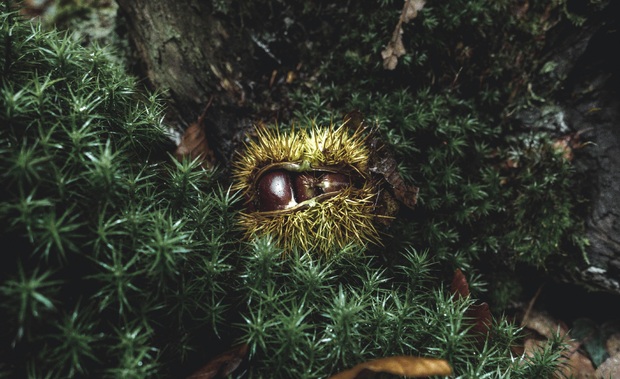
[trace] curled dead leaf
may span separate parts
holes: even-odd
[[[206,379],[225,378],[234,372],[240,365],[248,354],[249,348],[247,344],[241,344],[215,357],[204,366],[186,378],[187,379]]]
[[[408,356],[392,356],[373,360],[361,363],[352,368],[333,375],[328,379],[360,379],[368,376],[368,374],[377,373],[385,373],[412,378],[417,378],[431,376],[448,376],[452,374],[452,369],[450,365],[447,361],[442,359]]]
[[[175,156],[178,160],[182,160],[187,157],[191,160],[199,159],[203,168],[208,169],[213,168],[216,162],[215,155],[208,142],[205,131],[205,120],[206,112],[210,106],[212,100],[211,98],[200,117],[185,130],[180,142],[175,152]]]
[[[466,297],[470,295],[470,292],[467,280],[466,280],[465,276],[460,269],[457,269],[454,274],[453,279],[451,285],[451,291],[452,293],[461,297]]]
[[[620,378],[620,354],[618,354],[609,358],[605,361],[596,369],[595,376],[597,378]]]
[[[380,175],[389,185],[395,199],[402,203],[410,209],[414,209],[416,204],[419,191],[419,187],[405,183],[398,170],[397,161],[386,146],[377,139],[371,141],[372,154],[369,164],[369,168],[370,172]]]
[[[393,201],[396,208],[400,207],[394,199],[412,209],[416,206],[419,188],[413,185],[406,184],[399,172],[396,159],[380,138],[375,136],[370,141],[371,153],[369,163],[369,171],[379,176],[379,178],[388,184],[390,195],[383,192],[379,196],[384,198],[377,203],[390,207]],[[355,110],[348,113],[343,117],[343,120],[353,131],[361,126],[366,127],[363,114],[359,110]],[[380,214],[395,215],[396,211],[378,212]],[[386,202],[391,204],[384,204]]]
[[[403,22],[408,22],[413,19],[417,17],[418,12],[423,8],[425,4],[425,0],[410,0],[405,2],[403,14]]]
[[[381,53],[383,60],[383,67],[388,70],[394,70],[398,62],[398,58],[406,53],[402,40],[402,27],[399,32],[397,37],[389,42],[387,46]]]
[[[467,309],[466,316],[472,320],[473,324],[472,327],[469,332],[477,337],[481,343],[484,342],[483,338],[487,335],[492,322],[492,316],[488,303],[482,302],[481,303],[473,304]],[[461,270],[457,269],[454,274],[451,286],[451,293],[458,297],[466,297],[470,296],[469,286],[465,276]]]
[[[566,377],[585,378],[598,378],[595,374],[595,369],[590,358],[583,354],[580,342],[570,338],[568,326],[562,322],[555,319],[546,313],[537,311],[530,308],[521,323],[525,330],[522,355],[526,360],[529,359],[545,349],[545,347],[554,336],[559,333],[566,348],[561,357],[561,363],[557,368],[553,377],[562,378]]]
[[[403,43],[402,38],[403,31],[402,26],[403,23],[407,23],[416,17],[417,17],[418,13],[425,5],[425,0],[405,0],[405,2],[400,16],[391,38],[386,47],[381,53],[384,69],[389,70],[394,70],[396,67],[398,62],[398,58],[405,54],[406,50]]]
[[[386,53],[386,54],[383,61],[383,65],[384,69],[389,70],[394,70],[397,65],[398,61],[398,57],[390,53]]]

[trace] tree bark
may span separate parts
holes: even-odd
[[[215,17],[209,2],[194,0],[168,1],[134,0],[118,0],[119,8],[125,20],[130,41],[135,50],[141,76],[146,77],[148,85],[153,89],[164,91],[168,98],[169,112],[167,119],[180,132],[198,119],[211,99],[215,98],[214,107],[207,112],[204,120],[208,127],[204,128],[210,145],[220,161],[227,163],[233,150],[232,144],[235,132],[246,127],[249,122],[245,117],[245,91],[241,84],[242,73],[250,71],[253,46],[251,39],[241,31],[234,28],[224,20]]]
[[[529,108],[517,115],[518,121],[530,128],[545,128],[559,135],[574,135],[583,146],[576,149],[573,161],[583,187],[583,193],[588,201],[584,216],[586,220],[586,235],[590,243],[586,250],[588,262],[581,267],[567,269],[564,280],[574,281],[590,289],[620,294],[620,92],[620,57],[609,52],[619,49],[620,5],[616,2],[611,2],[600,18],[591,20],[589,24],[579,27],[563,25],[549,35],[549,51],[544,60],[553,69],[539,77],[535,91],[549,94],[554,103]]]

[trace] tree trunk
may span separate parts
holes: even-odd
[[[245,91],[240,83],[242,72],[249,72],[253,47],[251,39],[214,15],[209,2],[194,0],[168,1],[134,0],[118,0],[119,8],[125,19],[131,43],[136,52],[140,75],[145,76],[151,88],[163,91],[167,94],[169,106],[168,121],[180,132],[198,119],[211,99],[215,99],[215,106],[210,109],[205,118],[207,139],[219,160],[225,163],[229,161],[233,148],[230,142],[234,140],[234,133],[248,124],[245,114]]]
[[[553,31],[549,37],[549,53],[543,60],[552,69],[541,75],[534,90],[538,93],[549,93],[556,103],[529,108],[517,115],[518,121],[531,128],[545,128],[559,135],[571,135],[575,137],[574,164],[584,186],[583,190],[588,202],[584,215],[586,219],[586,235],[590,243],[587,249],[588,263],[582,267],[569,269],[565,280],[578,282],[589,289],[620,293],[620,92],[620,58],[610,52],[618,49],[620,16],[620,7],[617,2],[611,2],[601,18],[581,27],[565,26]]]

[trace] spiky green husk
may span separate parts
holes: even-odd
[[[374,219],[373,210],[376,194],[374,188],[370,185],[366,185],[361,189],[348,188],[337,195],[324,201],[310,201],[303,205],[303,209],[286,212],[280,212],[267,216],[260,212],[248,213],[242,213],[240,222],[246,231],[246,238],[250,239],[267,235],[273,236],[286,252],[298,247],[305,251],[309,250],[325,253],[344,248],[349,245],[364,245],[368,243],[379,243],[378,233],[373,223]]]
[[[307,167],[328,166],[342,164],[354,167],[360,172],[364,172],[367,167],[369,156],[369,150],[366,144],[366,138],[361,128],[351,131],[346,122],[338,126],[332,124],[324,127],[313,125],[306,129],[293,129],[287,132],[282,132],[262,126],[257,128],[257,138],[247,143],[243,152],[237,155],[237,159],[234,164],[235,171],[234,175],[235,181],[234,189],[246,192],[250,190],[254,182],[256,174],[264,167],[271,164],[283,162],[295,162]]]
[[[235,189],[241,191],[250,202],[255,197],[254,190],[256,177],[263,168],[280,163],[294,163],[301,170],[309,170],[314,168],[335,166],[352,168],[356,173],[367,181],[361,189],[350,188],[331,198],[321,201],[307,201],[299,208],[277,212],[260,212],[242,213],[240,221],[247,238],[271,235],[287,252],[296,247],[309,249],[324,253],[353,244],[364,245],[370,242],[379,243],[378,233],[373,223],[374,217],[373,211],[377,193],[374,183],[369,182],[366,174],[370,152],[361,126],[352,131],[346,122],[338,126],[331,125],[324,127],[313,125],[306,129],[294,129],[288,132],[281,132],[263,127],[257,130],[257,139],[248,143],[244,152],[240,154],[235,165]]]

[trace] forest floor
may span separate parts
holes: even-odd
[[[569,346],[566,356],[566,362],[558,376],[581,378],[620,378],[620,315],[617,310],[618,300],[617,296],[589,292],[579,287],[556,283],[545,283],[529,290],[530,297],[528,301],[515,300],[507,311],[517,324],[524,328],[523,344],[514,350],[515,354],[532,354],[548,339],[558,332],[565,336],[565,342]],[[81,40],[87,43],[95,41],[100,44],[111,45],[119,52],[127,48],[128,42],[122,31],[117,28],[116,21],[117,7],[115,1],[92,0],[92,5],[82,1],[81,9],[77,8],[66,12],[59,10],[54,1],[44,0],[24,1],[24,14],[34,17],[39,17],[48,22],[52,21],[61,22]],[[119,53],[116,57],[121,63],[126,63],[127,56]],[[95,11],[91,11],[93,4]]]

